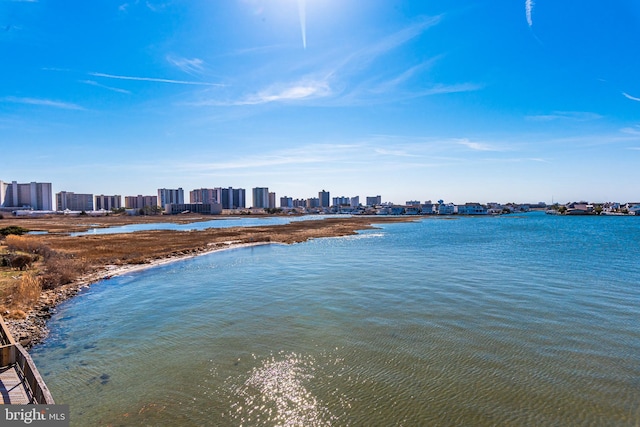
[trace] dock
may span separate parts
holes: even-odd
[[[34,362],[24,347],[15,341],[8,330],[7,326],[0,315],[0,404],[45,404],[49,405],[55,403],[52,396],[37,369]]]

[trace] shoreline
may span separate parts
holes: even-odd
[[[224,251],[273,244],[278,244],[278,242],[223,242],[226,246],[212,245],[210,249],[196,253],[177,255],[170,255],[164,258],[154,259],[142,264],[107,265],[102,266],[71,283],[51,290],[42,291],[38,301],[24,319],[4,319],[14,339],[28,350],[32,347],[43,342],[49,335],[48,321],[56,311],[59,305],[71,299],[84,290],[99,282],[108,280],[112,278],[198,257]]]
[[[69,283],[50,290],[42,291],[37,302],[26,312],[26,318],[5,319],[13,337],[28,349],[46,339],[49,332],[47,323],[55,312],[58,305],[72,298],[84,289],[99,281],[146,269],[219,251],[268,244],[291,244],[304,242],[310,239],[353,235],[362,230],[376,228],[375,224],[413,222],[416,218],[398,217],[350,217],[300,221],[277,225],[207,229],[198,231],[174,231],[156,230],[122,234],[109,234],[72,237],[68,235],[54,234],[33,235],[28,238],[71,257],[85,260],[89,266],[88,272]],[[70,223],[65,225],[72,227],[77,225]],[[46,225],[46,220],[39,224]]]

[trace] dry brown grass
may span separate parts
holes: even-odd
[[[8,251],[15,252],[19,251],[42,256],[46,258],[51,255],[51,249],[35,236],[28,236],[8,235],[5,239],[5,244]]]
[[[40,278],[31,273],[23,273],[19,279],[15,280],[8,286],[4,290],[2,310],[7,318],[23,318],[26,316],[25,311],[28,311],[38,300],[42,290]]]
[[[78,259],[68,256],[57,254],[48,258],[44,263],[44,270],[41,277],[42,289],[54,289],[60,286],[71,283],[76,280],[90,269],[90,265],[83,259]]]
[[[30,273],[24,273],[15,286],[13,293],[13,300],[15,305],[22,307],[28,307],[38,300],[42,289],[39,278]]]

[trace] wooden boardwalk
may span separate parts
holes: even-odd
[[[20,344],[15,342],[1,316],[0,318],[0,404],[51,404],[55,403],[48,389],[29,354]]]
[[[28,404],[33,402],[33,399],[29,390],[29,387],[25,379],[20,375],[16,366],[10,366],[8,367],[0,368],[0,395],[2,404]]]

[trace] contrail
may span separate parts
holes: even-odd
[[[301,32],[303,44],[303,48],[306,49],[306,0],[298,0],[299,17],[300,17]]]
[[[532,27],[533,24],[532,19],[532,11],[535,4],[533,0],[526,0],[525,3],[526,17],[529,27]]]

